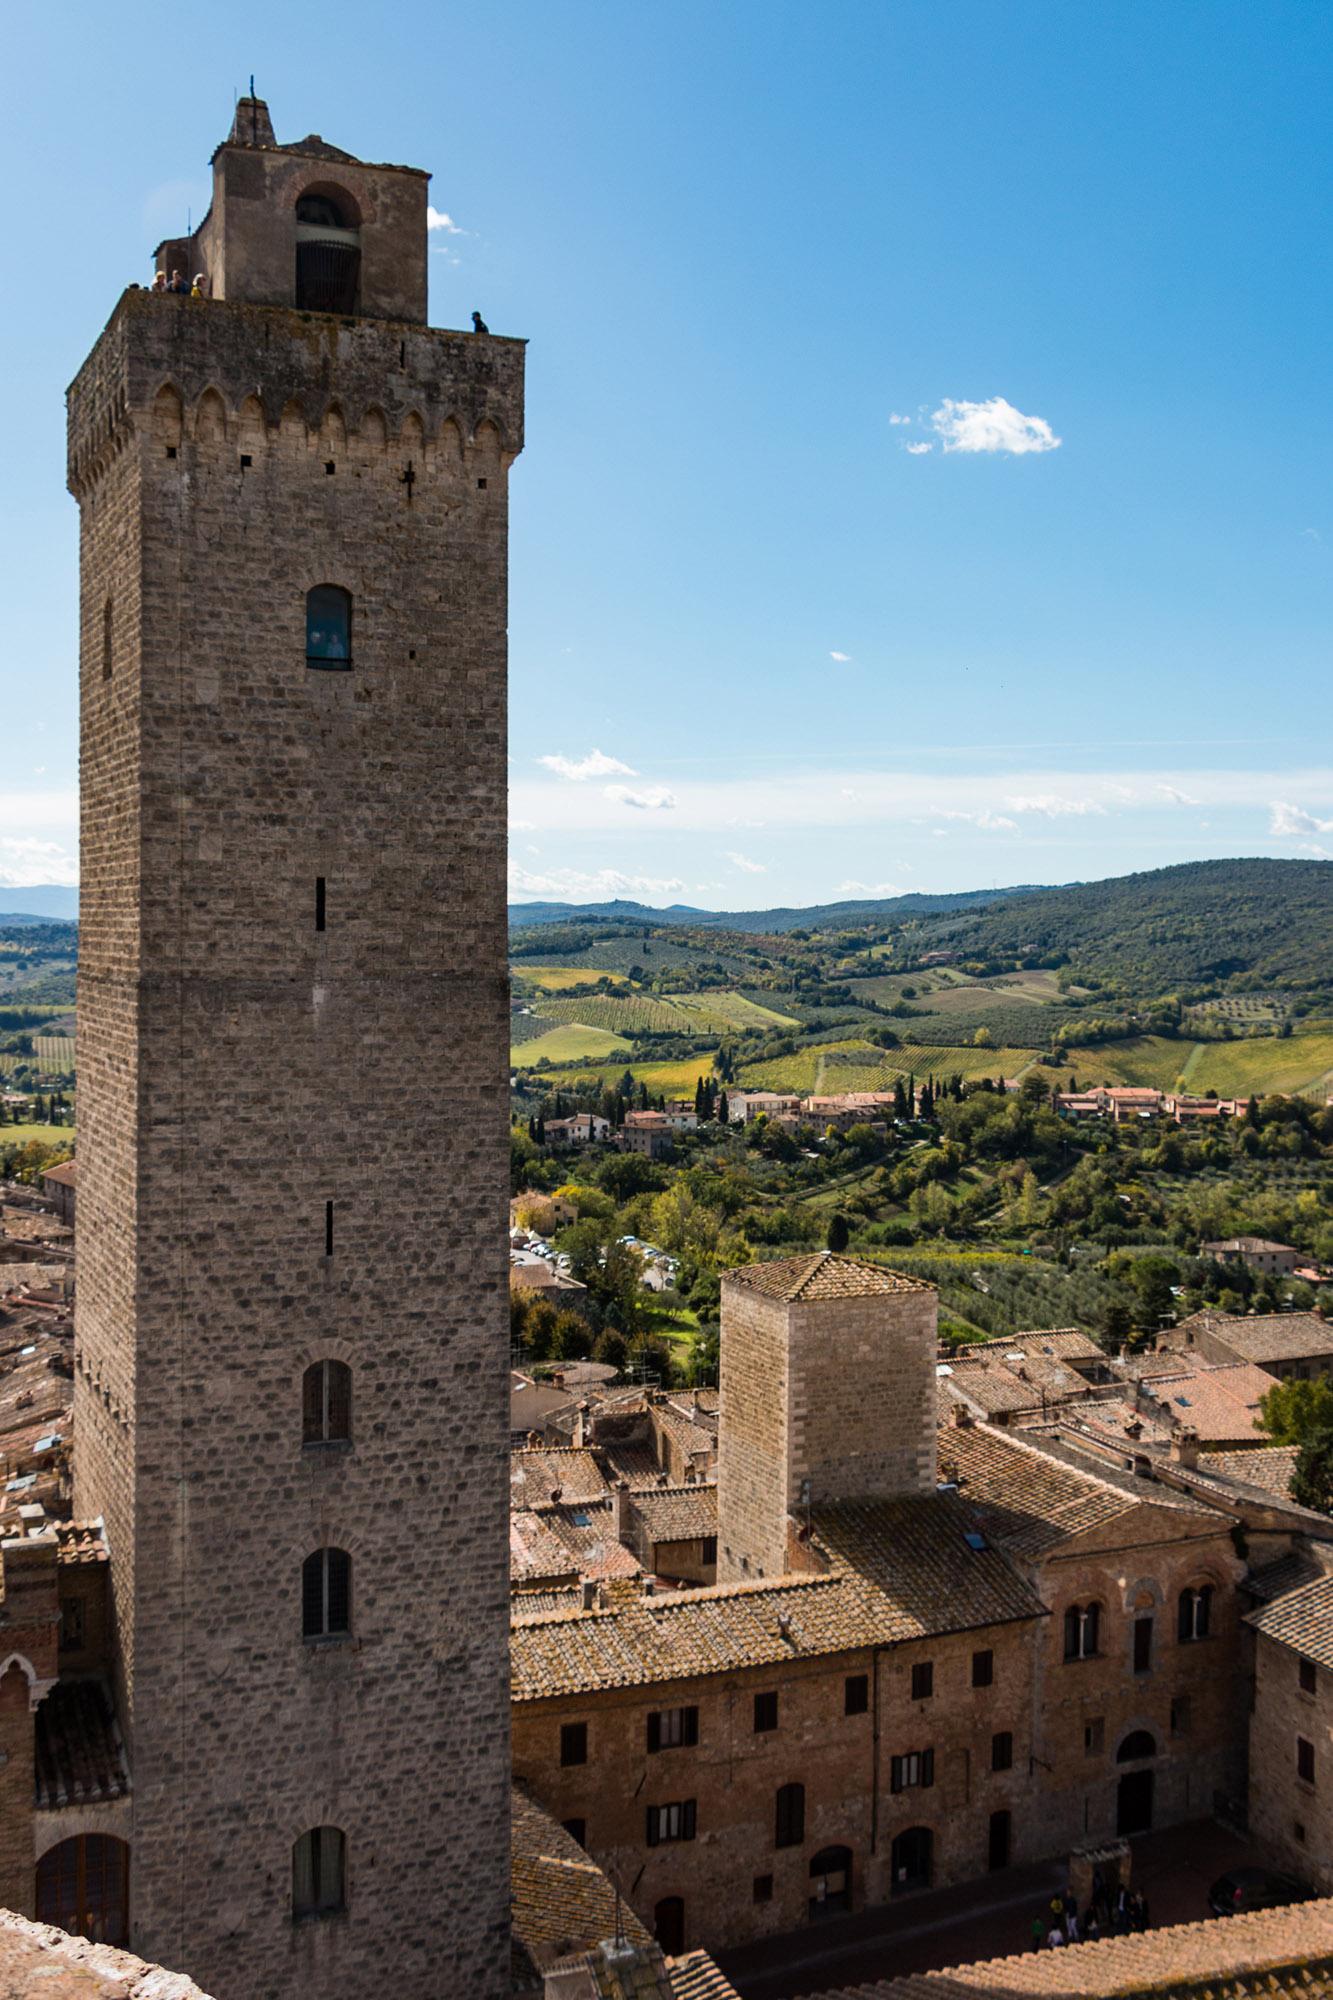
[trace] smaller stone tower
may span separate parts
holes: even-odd
[[[808,1504],[932,1493],[936,1483],[936,1291],[922,1281],[870,1264],[822,1252],[728,1271],[722,1281],[718,1579],[721,1583],[779,1574],[787,1568],[788,1517]]]

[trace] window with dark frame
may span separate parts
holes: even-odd
[[[691,1799],[659,1805],[649,1805],[646,1814],[646,1840],[650,1847],[677,1841],[694,1840],[696,1832],[696,1801]]]
[[[303,1375],[303,1446],[343,1443],[350,1442],[351,1369],[346,1364],[336,1360],[327,1359],[310,1365]]]
[[[320,669],[346,670],[352,667],[352,596],[347,590],[335,585],[318,585],[309,590],[306,596],[306,662],[309,667]]]
[[[653,1753],[679,1747],[692,1747],[698,1744],[698,1707],[692,1705],[658,1712],[650,1712],[647,1718],[647,1751]]]
[[[717,1560],[717,1539],[715,1535],[702,1537],[701,1554],[701,1561],[704,1566],[715,1565]]]
[[[974,1652],[972,1656],[972,1684],[974,1688],[985,1688],[993,1685],[994,1673],[994,1658],[992,1649],[985,1649]]]
[[[560,1737],[560,1761],[562,1767],[582,1765],[587,1763],[587,1722],[561,1724]]]
[[[324,932],[326,928],[326,878],[317,876],[315,884],[315,932]]]
[[[771,1901],[773,1897],[774,1881],[772,1874],[757,1875],[753,1880],[752,1899],[754,1903],[762,1903]]]
[[[914,1701],[927,1699],[933,1697],[933,1661],[916,1663],[911,1670],[911,1697]]]
[[[1099,1717],[1087,1720],[1084,1725],[1084,1752],[1089,1755],[1102,1753],[1104,1747],[1104,1718]]]
[[[1186,1693],[1173,1697],[1170,1706],[1170,1733],[1176,1737],[1188,1735],[1190,1726],[1190,1698]]]
[[[1154,1620],[1151,1616],[1135,1618],[1133,1630],[1133,1670],[1137,1675],[1151,1671]]]
[[[1211,1584],[1186,1589],[1181,1593],[1178,1606],[1178,1639],[1180,1643],[1190,1643],[1207,1638],[1209,1634],[1213,1592]]]
[[[763,1733],[776,1730],[778,1726],[778,1693],[774,1691],[765,1691],[754,1696],[753,1713],[753,1725],[755,1733]]]
[[[863,1673],[846,1677],[844,1689],[844,1714],[849,1715],[858,1715],[868,1712],[869,1704],[869,1677]]]
[[[777,1790],[775,1801],[775,1827],[774,1844],[778,1849],[799,1845],[804,1841],[805,1791],[803,1784],[792,1782],[784,1785]]]
[[[325,1547],[312,1553],[304,1560],[302,1584],[302,1629],[304,1640],[314,1640],[347,1637],[350,1633],[350,1555],[338,1547]]]
[[[1310,1694],[1317,1693],[1318,1680],[1316,1663],[1310,1659],[1302,1657],[1299,1661],[1298,1670],[1299,1687],[1302,1692]]]
[[[993,1735],[991,1750],[991,1768],[993,1772],[1009,1771],[1013,1765],[1013,1732],[1003,1731]]]
[[[1064,1615],[1064,1660],[1068,1662],[1094,1657],[1098,1650],[1100,1607],[1095,1603],[1069,1606]]]
[[[85,1643],[85,1605],[82,1597],[60,1597],[59,1602],[59,1633],[58,1646],[61,1651],[81,1650]]]
[[[1313,1743],[1306,1739],[1298,1736],[1296,1761],[1298,1780],[1312,1787],[1315,1783],[1315,1751]]]
[[[334,1248],[334,1204],[332,1200],[327,1200],[325,1204],[325,1246],[324,1253],[326,1257],[332,1257]]]
[[[346,1909],[346,1845],[344,1832],[333,1826],[320,1826],[303,1833],[292,1848],[292,1919],[296,1921],[339,1914]]]
[[[933,1786],[933,1748],[918,1752],[894,1756],[891,1760],[891,1791],[895,1793],[914,1788],[928,1788]]]

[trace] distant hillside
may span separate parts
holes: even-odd
[[[1329,982],[1333,950],[1333,862],[1255,858],[1187,864],[1125,877],[1031,892],[1018,902],[998,903],[929,925],[928,948],[949,948],[963,961],[978,961],[994,970],[1014,964],[1064,966],[1122,992],[1148,993],[1248,976],[1279,986],[1318,987]]]
[[[801,908],[787,907],[741,912],[712,912],[678,904],[659,909],[624,899],[597,904],[540,903],[509,905],[510,929],[554,923],[626,922],[773,935],[796,929],[821,930],[899,922],[911,917],[925,917],[1040,893],[1027,886],[996,890],[980,890],[934,895],[915,893],[887,899],[850,900]]]
[[[0,925],[19,923],[31,920],[78,920],[79,888],[65,885],[39,885],[26,888],[0,886]]]

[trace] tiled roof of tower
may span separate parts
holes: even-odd
[[[109,1562],[109,1551],[102,1520],[98,1519],[88,1522],[69,1521],[55,1524],[58,1562],[70,1564],[96,1564]]]
[[[1213,2000],[1241,2000],[1261,1993],[1270,2000],[1329,2000],[1333,1993],[1333,1900],[1320,1901],[1170,1927],[1015,1957],[996,1959],[826,1993],[819,2000],[990,2000],[1001,1994],[1008,2000],[1139,2000],[1140,1995],[1211,1996]]]
[[[37,1708],[34,1761],[36,1807],[43,1809],[90,1804],[117,1798],[129,1790],[129,1778],[118,1728],[108,1694],[98,1681],[57,1682]]]
[[[782,1302],[806,1302],[931,1290],[926,1282],[881,1266],[823,1251],[796,1257],[765,1262],[726,1271],[723,1278],[737,1282]]]
[[[828,1571],[651,1596],[632,1589],[608,1597],[601,1608],[515,1624],[510,1633],[514,1700],[532,1700],[603,1687],[645,1685],[825,1655],[1046,1615],[1040,1599],[997,1549],[969,1545],[973,1511],[953,1495],[816,1509],[811,1544],[831,1565]]]
[[[516,1959],[523,1952],[538,1974],[552,1962],[616,1934],[617,1900],[613,1884],[573,1837],[517,1784],[511,1792],[511,1902]],[[620,1926],[633,1943],[647,1945],[650,1935],[630,1908],[622,1902],[619,1911]]]
[[[1249,1615],[1246,1622],[1259,1632],[1290,1647],[1323,1666],[1333,1669],[1333,1574],[1318,1579],[1278,1597]]]

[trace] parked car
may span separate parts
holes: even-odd
[[[1261,1867],[1242,1867],[1227,1872],[1215,1881],[1208,1892],[1209,1906],[1214,1915],[1242,1914],[1255,1910],[1276,1907],[1311,1899],[1316,1893],[1310,1886],[1292,1876]]]

